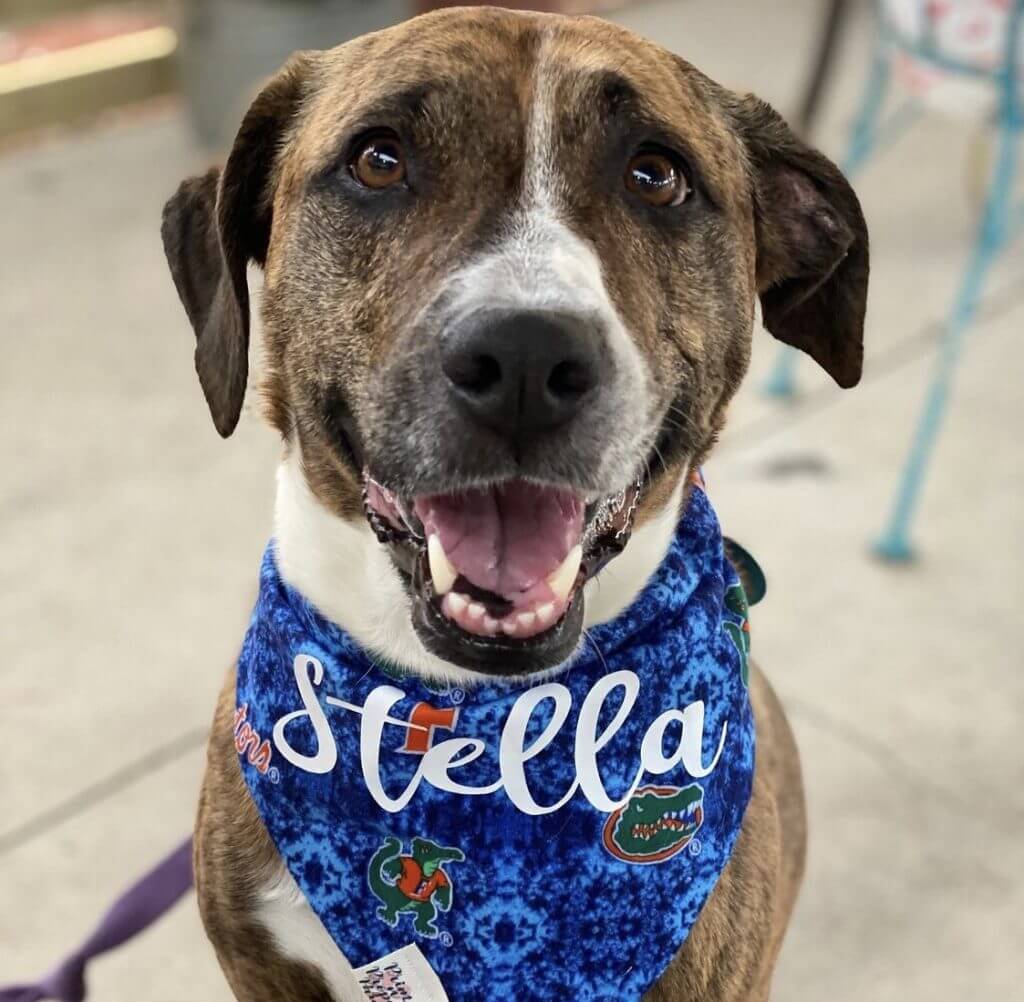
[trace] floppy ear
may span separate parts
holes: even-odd
[[[851,186],[831,161],[799,140],[773,108],[751,96],[737,99],[733,111],[739,132],[746,142],[752,168],[757,249],[757,281],[765,327],[778,339],[811,355],[843,388],[854,386],[862,376],[863,332],[869,269],[868,234],[859,202]]]
[[[310,55],[299,53],[264,88],[246,114],[223,171],[212,169],[203,176],[184,181],[164,209],[161,233],[171,275],[196,336],[195,365],[217,431],[225,438],[233,432],[239,419],[247,382],[250,315],[246,270],[249,260],[264,265],[272,227],[272,177],[281,140],[301,105],[311,60]]]

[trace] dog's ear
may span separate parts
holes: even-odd
[[[165,252],[174,282],[196,336],[195,365],[217,431],[226,438],[234,431],[240,415],[247,381],[250,311],[246,271],[249,260],[264,265],[271,234],[275,160],[286,131],[301,107],[312,62],[311,54],[301,53],[294,56],[257,96],[244,118],[223,171],[213,169],[202,176],[184,181],[165,207],[161,231]]]
[[[780,340],[809,354],[844,388],[854,386],[861,377],[863,355],[863,330],[869,270],[868,234],[857,196],[838,168],[822,154],[801,142],[771,107],[752,96],[732,98],[730,111],[747,148],[753,176],[756,236],[756,276],[765,327]]]

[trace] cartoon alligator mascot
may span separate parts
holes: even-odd
[[[434,923],[438,911],[447,912],[451,909],[453,887],[452,882],[442,865],[447,862],[463,862],[465,857],[461,849],[441,846],[427,839],[413,838],[411,855],[402,855],[402,842],[391,835],[371,858],[368,869],[368,881],[371,890],[383,904],[377,911],[378,916],[392,926],[398,925],[400,913],[407,911],[415,915],[414,928],[417,933],[428,938],[438,937],[438,930]]]
[[[682,788],[653,786],[640,787],[627,804],[609,816],[604,829],[604,847],[618,859],[633,863],[653,863],[665,861],[675,855],[690,843],[703,822],[703,789],[695,783]]]

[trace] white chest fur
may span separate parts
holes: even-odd
[[[364,1002],[364,996],[355,979],[352,967],[312,910],[301,890],[282,863],[268,879],[261,892],[254,919],[271,934],[279,951],[287,958],[309,964],[320,971],[336,1002]]]

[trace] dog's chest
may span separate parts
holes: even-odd
[[[356,981],[353,968],[318,918],[283,863],[269,876],[260,892],[254,918],[272,937],[279,951],[287,960],[309,964],[318,970],[336,1002],[364,1002],[364,996]]]

